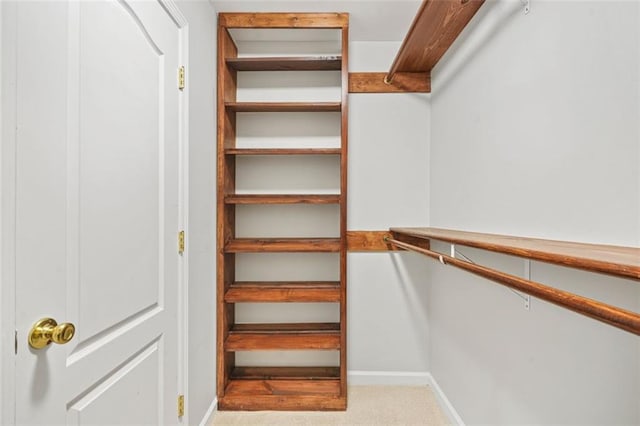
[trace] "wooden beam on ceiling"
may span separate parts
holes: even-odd
[[[421,73],[430,72],[485,1],[483,0],[424,0],[406,36],[387,76],[387,81],[392,81],[401,72]]]

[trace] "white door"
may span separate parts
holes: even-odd
[[[177,77],[181,47],[180,29],[162,4],[155,1],[67,1],[19,2],[17,6],[16,276],[16,328],[18,332],[16,363],[16,424],[172,424],[178,422],[176,403],[178,392],[178,296],[180,264],[177,241],[179,222],[180,94]],[[44,317],[75,324],[77,333],[69,343],[36,350],[27,345],[27,334],[34,323]]]

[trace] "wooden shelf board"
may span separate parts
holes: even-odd
[[[229,303],[258,302],[340,302],[340,281],[330,282],[308,281],[310,282],[236,282],[232,284],[225,294],[225,302]]]
[[[420,7],[393,63],[391,69],[394,74],[398,72],[430,72],[444,54],[453,43],[484,2],[484,0],[471,0],[467,1],[453,0],[425,0]]]
[[[225,351],[276,350],[336,350],[341,348],[340,323],[288,323],[286,324],[236,324],[232,326],[225,341]]]
[[[431,89],[431,81],[429,72],[413,73],[396,73],[391,84],[384,83],[387,72],[353,72],[349,74],[349,93],[410,93],[414,92],[421,93],[430,93]]]
[[[338,204],[340,201],[340,194],[235,194],[233,195],[227,195],[225,198],[225,204]]]
[[[225,108],[230,111],[241,112],[324,112],[341,111],[341,102],[225,102]]]
[[[340,155],[343,151],[339,148],[230,148],[225,150],[225,154],[230,155],[251,155],[255,156],[270,155]]]
[[[231,379],[273,380],[293,379],[304,380],[333,379],[340,379],[340,367],[235,367],[231,373]]]
[[[218,406],[221,411],[231,410],[238,411],[262,411],[266,410],[273,411],[345,411],[347,403],[346,395],[294,395],[289,394],[281,395],[238,395],[233,393],[218,398]]]
[[[319,56],[315,57],[254,57],[230,58],[226,59],[227,66],[237,71],[312,71],[335,70],[341,70],[341,56]]]
[[[257,239],[243,238],[229,240],[225,246],[225,252],[230,253],[248,253],[271,252],[339,252],[342,244],[340,238],[261,238]]]
[[[219,13],[218,17],[220,26],[228,28],[304,28],[335,29],[348,27],[349,19],[348,13],[252,13]]]
[[[397,239],[402,240],[405,236],[428,240],[432,239],[530,259],[589,271],[603,273],[625,278],[640,280],[640,248],[570,242],[502,235],[490,234],[433,228],[391,228]]]

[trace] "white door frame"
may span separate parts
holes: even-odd
[[[16,169],[16,109],[17,95],[16,91],[17,9],[17,2],[0,2],[0,142],[0,407],[0,424],[15,424],[15,306],[15,281]],[[186,245],[179,268],[178,305],[178,389],[188,401],[188,267],[189,253]],[[188,84],[179,95],[180,126],[179,131],[179,209],[178,216],[179,224],[188,237],[189,175],[189,88]],[[158,0],[180,30],[180,63],[188,70],[189,31],[188,23],[174,0]],[[189,424],[188,413],[181,420],[181,424]]]

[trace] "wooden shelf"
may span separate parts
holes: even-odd
[[[340,56],[319,56],[317,57],[256,57],[226,58],[226,64],[232,69],[238,71],[313,71],[336,70],[341,70],[342,61]]]
[[[230,303],[253,302],[340,302],[340,282],[321,282],[317,281],[301,282],[234,282],[225,293],[225,302]]]
[[[340,195],[338,194],[280,194],[238,194],[234,195],[229,195],[225,197],[225,203],[228,204],[338,204],[340,201]]]
[[[443,241],[521,257],[554,264],[636,280],[640,280],[640,248],[612,246],[520,237],[470,232],[433,228],[390,228],[399,240],[404,236]]]
[[[332,112],[341,110],[341,102],[226,102],[225,107],[227,110],[237,112]]]
[[[225,253],[249,253],[272,252],[339,252],[341,248],[341,238],[262,238],[258,239],[242,238],[238,238],[229,241],[225,246]]]
[[[225,150],[225,154],[230,155],[250,155],[254,156],[271,155],[341,155],[341,148],[230,148]]]
[[[340,371],[339,367],[235,367],[231,373],[231,379],[238,379],[267,380],[283,380],[290,379],[309,380],[332,379],[340,379]]]
[[[341,348],[340,323],[290,323],[288,324],[236,324],[232,326],[225,341],[225,351],[278,350],[336,350]]]

